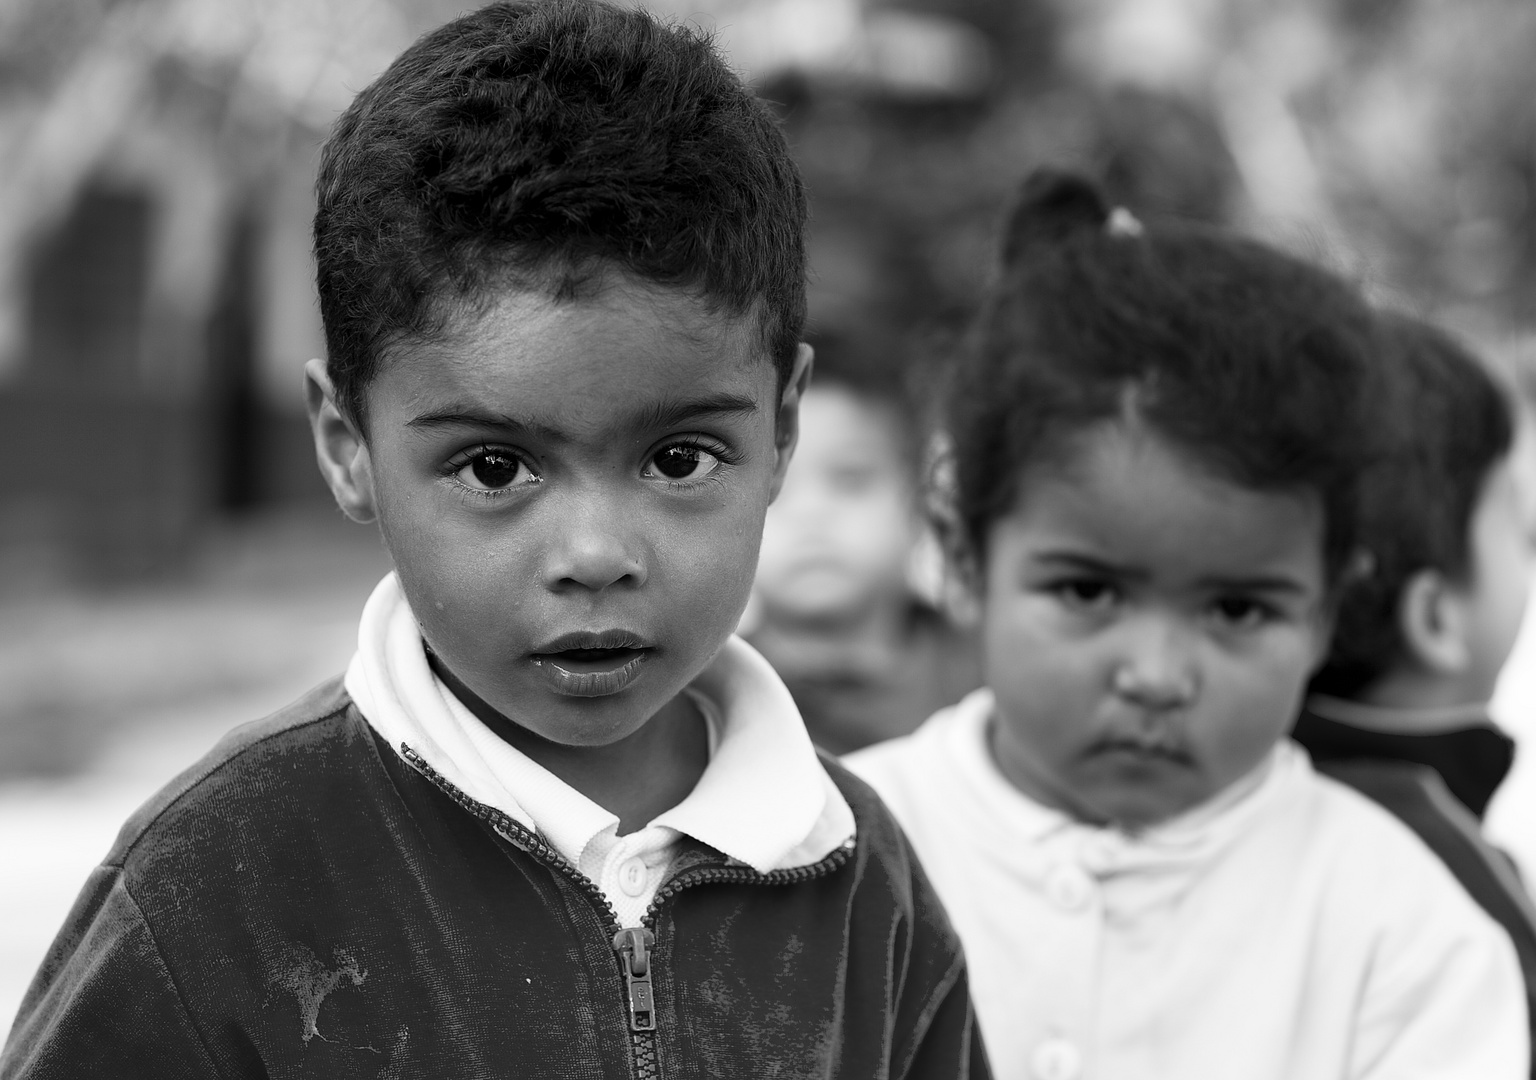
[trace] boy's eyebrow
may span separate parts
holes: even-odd
[[[467,405],[450,405],[444,408],[421,414],[406,421],[406,427],[426,429],[441,427],[482,427],[515,428],[546,436],[553,436],[558,434],[554,429],[543,424],[526,420],[519,420],[509,415],[498,413]]]
[[[759,405],[757,400],[748,396],[729,393],[720,393],[698,398],[687,398],[671,401],[658,402],[642,411],[637,417],[636,427],[648,429],[671,427],[683,421],[708,416],[749,415],[758,411]]]
[[[630,425],[642,429],[670,427],[687,420],[709,416],[748,415],[757,412],[760,404],[749,396],[726,393],[654,403],[636,411]],[[406,426],[413,428],[465,426],[516,428],[553,440],[562,439],[562,433],[552,425],[483,409],[477,406],[452,404],[411,418]]]
[[[1197,584],[1203,588],[1244,592],[1257,592],[1303,594],[1308,590],[1302,583],[1283,573],[1271,574],[1258,573],[1249,575],[1210,575],[1199,578]],[[1142,580],[1148,576],[1145,572],[1078,552],[1047,549],[1033,553],[1033,558],[1040,563],[1057,564],[1097,573],[1111,574],[1132,580]]]

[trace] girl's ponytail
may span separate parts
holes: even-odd
[[[1078,174],[1052,169],[1040,169],[1031,173],[1020,186],[1018,198],[1005,226],[1001,258],[1005,267],[1013,267],[1028,248],[1042,243],[1053,244],[1084,232],[1103,232],[1110,220],[1110,211],[1099,189]]]

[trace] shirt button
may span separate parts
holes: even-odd
[[[1119,846],[1108,836],[1094,835],[1085,838],[1081,845],[1080,856],[1083,862],[1091,871],[1102,872],[1110,870],[1118,860]]]
[[[1034,1049],[1030,1059],[1032,1073],[1037,1080],[1077,1080],[1082,1071],[1082,1055],[1076,1046],[1066,1039],[1052,1038],[1041,1043]]]
[[[648,881],[648,872],[644,859],[637,857],[633,857],[624,861],[619,868],[618,879],[620,887],[625,894],[631,897],[638,897],[644,892]]]
[[[1061,865],[1052,870],[1046,877],[1046,892],[1051,901],[1061,909],[1070,912],[1081,911],[1091,903],[1095,890],[1093,881],[1084,871],[1074,865]]]

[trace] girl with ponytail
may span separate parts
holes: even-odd
[[[1043,171],[1026,180],[1003,237],[1001,268],[954,380],[947,423],[952,454],[946,523],[956,561],[979,603],[986,687],[934,716],[914,734],[850,756],[847,763],[876,787],[908,832],[967,947],[975,1006],[998,1076],[1058,1080],[1295,1080],[1525,1077],[1529,1052],[1521,978],[1510,941],[1411,832],[1375,805],[1319,774],[1287,736],[1309,677],[1327,653],[1338,598],[1357,569],[1357,479],[1375,451],[1378,322],[1353,288],[1332,274],[1247,239],[1202,227],[1143,225],[1077,176]]]

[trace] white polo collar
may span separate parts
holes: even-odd
[[[759,872],[814,864],[853,839],[854,814],[820,762],[787,688],[759,653],[733,636],[688,689],[711,721],[716,736],[710,762],[690,795],[649,824],[690,836]],[[496,736],[432,673],[416,621],[392,572],[381,581],[366,604],[360,624],[358,650],[347,671],[344,685],[364,717],[398,754],[407,746],[465,794],[540,833],[575,866],[589,842],[618,825],[617,817]]]

